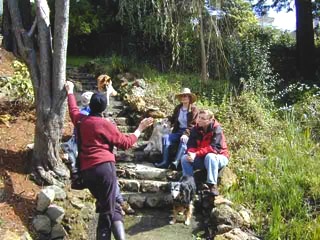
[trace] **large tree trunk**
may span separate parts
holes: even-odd
[[[208,77],[207,62],[207,58],[205,46],[204,33],[203,18],[202,11],[202,7],[199,3],[200,19],[200,38],[201,56],[201,78],[205,85],[209,84],[208,83]]]
[[[17,0],[10,0],[8,3],[15,39],[17,40],[19,52],[29,68],[35,93],[36,113],[37,121],[36,119],[33,159],[32,163],[36,179],[40,180],[45,183],[59,185],[63,185],[62,180],[69,176],[67,169],[60,159],[59,155],[61,134],[63,126],[63,120],[66,112],[64,83],[65,79],[67,39],[69,11],[69,0],[55,0],[56,13],[55,20],[54,48],[53,50],[49,14],[49,8],[46,0],[36,0],[36,15],[38,52],[33,45],[34,36],[31,32],[27,33],[23,26]]]
[[[313,24],[312,9],[311,0],[295,0],[296,12],[296,24],[297,32],[296,30],[297,46],[297,50],[298,68],[304,82],[313,81],[315,77],[315,56],[314,54],[315,50],[314,37]]]
[[[8,5],[8,0],[4,0],[3,4],[3,8],[2,25],[2,29],[3,39],[2,44],[4,48],[8,51],[13,52],[14,47],[14,43],[11,26],[11,22],[9,10]]]

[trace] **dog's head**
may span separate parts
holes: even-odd
[[[179,182],[172,182],[170,183],[171,189],[171,194],[172,198],[174,201],[180,199],[178,198],[182,195],[180,195],[181,183]]]
[[[106,91],[109,85],[112,84],[111,77],[107,75],[101,75],[97,78],[97,82],[98,90],[103,92]]]
[[[195,185],[194,178],[191,176],[183,176],[180,180],[179,182],[171,182],[171,194],[173,201],[179,202],[181,203],[188,204],[192,201],[196,191],[196,187]]]
[[[171,125],[169,120],[166,118],[165,118],[160,121],[156,121],[154,124],[154,129],[158,129],[156,130],[160,132],[158,133],[166,134],[170,133],[171,129]]]

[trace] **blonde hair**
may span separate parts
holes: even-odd
[[[209,117],[210,121],[212,119],[214,119],[214,114],[211,110],[203,109],[199,111],[199,114],[205,114]]]

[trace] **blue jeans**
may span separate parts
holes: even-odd
[[[193,176],[193,170],[196,169],[206,169],[207,171],[207,183],[212,184],[217,184],[218,176],[218,172],[219,170],[227,165],[229,161],[228,158],[223,155],[211,153],[208,153],[204,158],[196,157],[193,162],[189,162],[186,158],[187,154],[183,156],[181,161],[183,174],[184,176],[186,175]]]
[[[162,162],[169,163],[169,147],[175,144],[179,144],[177,153],[175,157],[175,161],[180,160],[187,148],[187,147],[186,143],[180,142],[180,139],[185,129],[180,129],[177,133],[173,133],[169,134],[163,136],[162,140],[163,146],[163,152],[162,150],[163,157]]]

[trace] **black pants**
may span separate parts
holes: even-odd
[[[99,217],[97,231],[97,239],[102,240],[106,239],[107,240],[111,239],[111,233],[112,223],[115,221],[122,221],[121,209],[117,203],[116,205],[116,191],[117,185],[116,170],[115,166],[113,162],[106,162],[93,167],[93,168],[82,171],[83,178],[87,185],[92,195],[96,198],[97,204],[96,212],[99,212]]]

